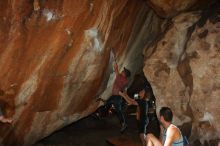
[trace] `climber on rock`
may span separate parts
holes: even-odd
[[[125,99],[128,104],[137,106],[137,110],[136,115],[138,126],[138,130],[140,137],[141,141],[143,145],[144,146],[146,145],[145,140],[145,138],[146,128],[149,122],[148,115],[147,117],[148,109],[148,100],[149,100],[151,95],[150,91],[148,87],[143,87],[138,90],[138,94],[135,94],[134,99],[129,97],[127,93],[125,92],[119,92],[120,95]]]
[[[120,132],[124,132],[124,131],[127,127],[126,119],[125,118],[123,109],[124,105],[125,104],[123,99],[122,98],[119,94],[120,91],[123,92],[128,84],[128,78],[129,78],[131,74],[129,70],[128,69],[124,67],[123,71],[120,74],[119,71],[118,66],[116,62],[114,64],[114,69],[116,76],[116,78],[113,84],[112,94],[109,98],[105,103],[104,108],[105,106],[107,110],[108,109],[114,108],[114,109],[121,124],[121,127]],[[100,100],[102,100],[101,98]]]
[[[145,138],[147,145],[145,146],[184,146],[184,139],[182,135],[180,130],[174,125],[172,123],[173,114],[170,108],[166,107],[162,107],[160,111],[160,121],[162,125],[165,129],[162,142],[158,139],[152,134],[147,134],[146,138]]]
[[[107,100],[106,105],[106,106],[111,105],[113,105],[115,109],[117,115],[121,124],[121,127],[120,132],[124,132],[124,131],[127,127],[127,123],[125,117],[123,109],[124,104],[125,104],[122,98],[119,94],[120,91],[123,92],[127,86],[128,84],[128,78],[129,78],[131,74],[129,70],[124,67],[124,69],[120,74],[119,72],[118,65],[115,61],[114,65],[114,69],[116,76],[116,78],[114,82],[112,92],[112,96]]]

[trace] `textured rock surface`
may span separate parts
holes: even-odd
[[[34,0],[35,1],[23,0],[19,1],[15,0],[9,1],[0,1],[0,64],[1,68],[0,77],[1,81],[0,88],[6,91],[6,89],[8,94],[2,97],[1,104],[5,111],[6,116],[14,118],[14,124],[11,126],[4,124],[0,124],[0,143],[3,145],[11,145],[15,146],[28,145],[73,122],[93,112],[98,106],[94,99],[105,89],[111,69],[111,54],[114,54],[121,68],[125,65],[136,71],[141,67],[143,58],[137,56],[141,54],[143,47],[150,44],[161,30],[160,24],[162,21],[153,12],[147,8],[145,1],[141,1],[119,0],[115,1],[94,0],[68,0],[62,1],[58,0],[54,1]],[[132,60],[136,58],[137,64]],[[142,40],[142,35],[146,38]],[[110,78],[110,87],[112,81]]]
[[[219,65],[220,67],[220,27],[219,6],[214,6],[208,11],[204,11],[202,14],[198,13],[185,13],[173,18],[172,22],[164,37],[151,47],[146,49],[145,52],[146,58],[144,70],[145,74],[152,85],[157,101],[158,111],[162,105],[171,107],[175,114],[174,122],[178,125],[187,126],[188,130],[187,135],[191,135],[191,141],[198,139],[202,142],[220,138],[220,114],[219,116],[220,108],[219,98],[220,94],[220,78],[219,74],[220,70]],[[152,49],[156,51],[149,57],[149,50],[153,50]]]
[[[1,68],[0,77],[0,88],[8,93],[0,98],[0,105],[5,111],[5,115],[14,119],[13,127],[6,124],[0,124],[0,143],[7,146],[28,145],[73,122],[91,113],[99,106],[96,100],[96,96],[108,97],[114,77],[111,64],[114,55],[121,69],[124,65],[131,69],[133,73],[140,71],[144,61],[141,55],[143,47],[147,48],[144,53],[146,58],[144,70],[146,75],[153,87],[159,107],[165,105],[171,106],[175,113],[175,123],[182,125],[187,122],[191,129],[188,133],[193,141],[199,139],[203,142],[212,138],[218,138],[220,130],[218,121],[220,121],[218,104],[220,82],[219,75],[219,58],[220,36],[219,11],[207,12],[184,13],[174,18],[165,34],[162,33],[170,20],[161,20],[146,5],[146,1],[124,0],[64,0],[47,1],[43,0],[23,0],[19,1],[13,0],[0,1],[0,64]],[[171,17],[194,6],[197,0],[177,1],[165,0],[163,1],[153,1],[149,2],[159,15],[165,17]],[[220,7],[216,5],[212,10]],[[204,5],[208,2],[204,0]]]
[[[162,17],[172,17],[178,14],[178,13],[192,9],[200,9],[207,5],[211,3],[216,0],[147,0],[148,3],[157,13],[159,15]]]

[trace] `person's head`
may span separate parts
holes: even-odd
[[[162,124],[167,123],[171,123],[173,118],[173,114],[170,108],[168,107],[162,107],[160,110],[160,114],[159,112],[160,116],[160,121]]]
[[[142,99],[149,99],[151,94],[150,95],[150,91],[148,87],[145,87],[141,89],[138,93],[138,94],[141,100]]]
[[[131,74],[131,73],[128,69],[124,67],[124,71],[123,69],[122,73],[126,78],[129,78]]]

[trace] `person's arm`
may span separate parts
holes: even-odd
[[[3,114],[1,106],[0,109],[0,122],[5,123],[10,123],[10,124],[14,121],[12,119],[8,118],[6,118]]]
[[[138,104],[136,101],[128,96],[127,93],[121,92],[119,92],[119,95],[123,97],[126,101],[128,104],[135,105],[137,106]]]
[[[12,124],[13,120],[9,118],[3,117],[5,116],[0,116],[0,122],[5,123],[7,123]]]
[[[114,63],[114,70],[117,76],[118,74],[119,76],[119,72],[118,65],[115,61]]]
[[[175,129],[171,127],[167,129],[167,131],[166,135],[167,133],[166,138],[164,145],[165,146],[172,146],[173,141],[174,143],[175,137]]]

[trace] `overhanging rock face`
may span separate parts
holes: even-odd
[[[97,0],[93,1],[85,0],[46,1],[40,0],[31,1],[27,0],[16,1],[18,0],[7,1],[0,1],[0,64],[1,68],[0,77],[1,81],[0,88],[8,93],[0,100],[2,107],[5,111],[5,116],[14,118],[14,124],[10,126],[6,124],[1,124],[0,133],[0,141],[2,145],[18,146],[25,145],[29,145],[57,130],[93,112],[98,106],[94,99],[105,89],[112,67],[112,56],[109,54],[114,54],[121,68],[125,65],[134,69],[133,72],[140,68],[140,55],[144,46],[153,41],[161,29],[160,24],[162,21],[155,15],[153,11],[148,9],[145,1],[141,1],[119,0],[115,1]],[[152,32],[153,35],[149,35],[144,32]],[[145,42],[141,36],[147,37]],[[134,58],[138,63],[133,62]]]
[[[215,0],[147,0],[147,2],[155,11],[159,16],[166,18],[170,18],[175,16],[182,12],[185,12],[191,10],[198,10],[203,8],[207,6],[208,5],[212,4]]]

